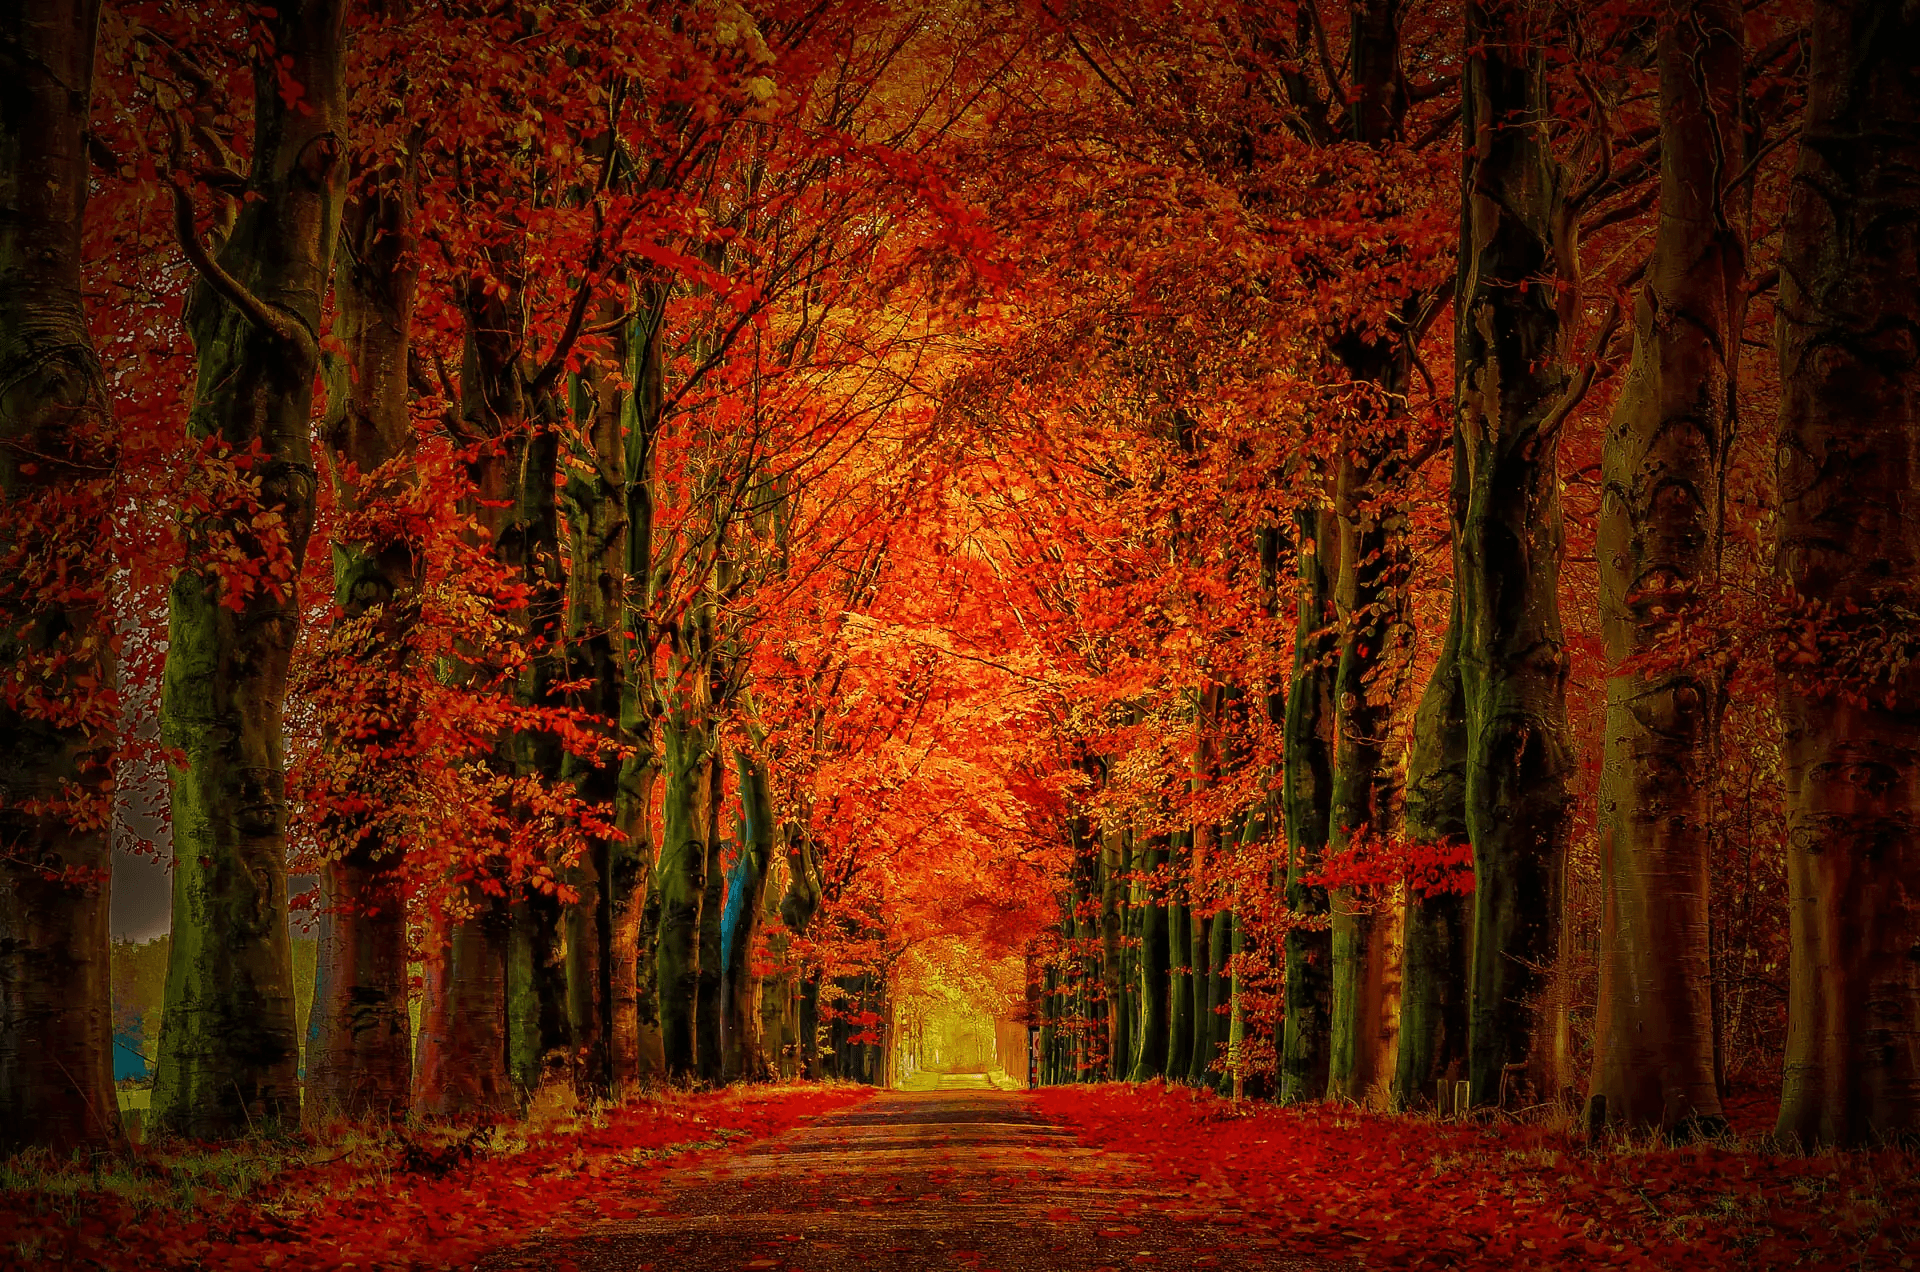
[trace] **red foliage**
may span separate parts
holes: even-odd
[[[1368,1268],[1596,1268],[1897,1267],[1920,1220],[1920,1178],[1913,1153],[1899,1150],[1799,1158],[1722,1145],[1593,1147],[1567,1134],[1538,1127],[1381,1116],[1331,1104],[1289,1109],[1235,1102],[1174,1088],[1107,1085],[1045,1088],[1032,1097],[1046,1115],[1073,1128],[1089,1145],[1119,1147],[1142,1158],[1174,1185],[1161,1207],[1190,1211],[1198,1193],[1228,1213],[1208,1217],[1242,1224],[1249,1235],[1303,1256],[1363,1260]]]

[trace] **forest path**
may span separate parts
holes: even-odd
[[[1042,1120],[1020,1094],[986,1090],[945,1089],[925,1092],[890,1091],[724,1157],[666,1173],[661,1190],[627,1218],[570,1233],[550,1232],[496,1254],[478,1265],[491,1271],[573,1264],[585,1272],[717,1272],[756,1268],[778,1272],[836,1272],[840,1269],[967,1269],[972,1272],[1082,1272],[1117,1267],[1324,1270],[1338,1265],[1305,1260],[1248,1231],[1226,1198],[1173,1195],[1127,1155],[1082,1146],[1070,1132]]]

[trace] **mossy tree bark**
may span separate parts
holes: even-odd
[[[1440,1081],[1451,1085],[1464,1077],[1468,1028],[1468,972],[1472,937],[1470,897],[1448,892],[1430,894],[1411,886],[1403,914],[1402,986],[1394,1082],[1395,1104],[1404,1109],[1426,1107],[1436,1099]],[[1403,829],[1409,843],[1467,842],[1465,807],[1466,722],[1458,662],[1459,626],[1457,604],[1436,663],[1417,709],[1407,765]]]
[[[1193,1046],[1194,1012],[1193,920],[1190,893],[1192,854],[1192,831],[1184,830],[1173,833],[1168,858],[1172,868],[1166,912],[1168,990],[1166,1075],[1169,1081],[1185,1081],[1190,1069]]]
[[[1166,1074],[1169,1046],[1169,910],[1157,879],[1168,861],[1168,842],[1165,835],[1149,835],[1137,868],[1142,875],[1138,908],[1141,913],[1138,980],[1139,1012],[1130,1082],[1144,1082]]]
[[[333,1116],[403,1118],[410,1105],[412,1078],[403,841],[375,818],[336,813],[328,838],[348,845],[321,865],[323,899],[314,1005],[310,1018],[304,1114],[309,1123]],[[329,419],[324,431],[338,506],[347,515],[404,497],[414,482],[415,433],[409,405],[408,358],[417,273],[411,164],[402,159],[360,176],[361,192],[349,199],[343,214],[333,329],[345,351],[326,359]],[[423,562],[403,535],[392,533],[383,539],[340,540],[333,548],[337,618],[332,645],[363,681],[363,712],[346,735],[333,734],[325,742],[368,790],[383,783],[376,756],[400,747],[418,704],[408,700],[409,630],[417,619]]]
[[[773,862],[778,832],[765,763],[743,748],[734,753],[742,812],[739,866],[733,875],[728,905],[736,914],[725,953],[726,1001],[728,1005],[724,1078],[758,1080],[768,1077],[771,1069],[763,1040],[764,979],[755,966],[755,948],[760,939],[770,868]]]
[[[1825,608],[1807,616],[1867,664],[1909,647],[1920,572],[1920,238],[1920,90],[1911,50],[1920,44],[1920,9],[1870,0],[1820,0],[1813,12],[1808,102],[1785,228],[1777,327],[1782,386],[1776,457],[1779,497],[1777,569],[1802,602]],[[1920,1134],[1920,705],[1920,664],[1896,662],[1892,675],[1835,687],[1799,670],[1781,677],[1792,952],[1783,1099],[1776,1134],[1786,1145],[1857,1144]]]
[[[1605,439],[1599,546],[1603,638],[1610,667],[1600,818],[1602,925],[1592,1090],[1608,1123],[1678,1134],[1721,1125],[1710,992],[1708,865],[1716,798],[1714,767],[1721,690],[1715,670],[1694,665],[1620,669],[1628,659],[1658,659],[1669,630],[1707,602],[1717,576],[1727,459],[1736,422],[1734,380],[1745,313],[1745,215],[1737,175],[1745,168],[1743,14],[1732,0],[1669,0],[1660,15],[1658,42],[1662,162],[1659,212],[1652,258],[1636,304],[1632,365]]]
[[[656,952],[658,1006],[666,1071],[674,1077],[695,1077],[698,1064],[696,1028],[700,980],[700,929],[707,882],[710,769],[716,744],[708,729],[699,703],[678,702],[669,708],[664,724],[666,786],[663,813],[663,842],[659,867],[660,916]],[[705,675],[697,677],[704,695]]]
[[[628,665],[633,656],[627,600],[631,559],[627,428],[640,426],[626,386],[597,361],[580,378],[574,417],[587,427],[563,486],[571,563],[567,595],[567,657],[570,681],[587,685],[575,705],[606,722],[603,737],[610,744],[628,746]],[[565,911],[567,1010],[576,1090],[587,1096],[615,1092],[623,1076],[616,1057],[622,999],[632,1013],[632,971],[621,977],[620,962],[635,958],[636,911],[633,902],[636,865],[631,819],[620,817],[623,760],[609,751],[592,757],[569,755],[564,765],[581,798],[594,806],[615,808],[614,828],[627,838],[593,838],[568,878],[579,899]],[[596,325],[618,323],[627,305],[624,296],[604,297]],[[635,363],[627,348],[637,334],[629,328],[616,332],[616,351],[625,371]],[[632,1025],[628,1025],[627,1052],[634,1057]],[[624,1077],[630,1081],[636,1061],[629,1058]]]
[[[1297,514],[1299,538],[1296,630],[1291,681],[1284,708],[1282,797],[1288,853],[1286,887],[1288,905],[1296,922],[1317,920],[1328,913],[1326,890],[1306,883],[1305,876],[1318,868],[1329,837],[1334,752],[1333,654],[1337,630],[1332,600],[1339,564],[1338,529],[1330,509],[1307,508]],[[1284,937],[1285,991],[1277,1096],[1282,1103],[1321,1099],[1326,1092],[1330,1061],[1331,941],[1328,929],[1294,925]]]
[[[1099,1077],[1106,1081],[1123,1077],[1131,1055],[1126,1006],[1127,1000],[1122,965],[1122,945],[1124,878],[1127,868],[1127,842],[1123,827],[1110,823],[1100,836],[1099,878],[1100,882],[1100,983],[1105,1005],[1104,1060]]]
[[[1455,578],[1461,626],[1458,658],[1468,727],[1466,810],[1476,877],[1469,1048],[1470,1098],[1478,1106],[1558,1095],[1557,1058],[1545,996],[1559,950],[1563,867],[1570,833],[1574,760],[1564,703],[1569,664],[1557,605],[1563,538],[1557,459],[1558,437],[1573,387],[1562,344],[1577,304],[1577,276],[1567,260],[1572,234],[1560,169],[1549,146],[1542,47],[1529,28],[1534,13],[1516,0],[1474,0],[1465,11],[1463,220],[1456,330],[1456,378],[1463,494],[1454,510]]]
[[[217,256],[205,251],[184,188],[176,192],[182,243],[199,274],[186,317],[199,362],[188,433],[247,461],[228,482],[246,487],[239,511],[193,516],[185,526],[185,559],[171,590],[161,736],[185,761],[170,768],[174,872],[168,984],[152,1116],[157,1128],[199,1138],[225,1137],[299,1121],[298,1046],[286,914],[286,806],[282,711],[299,610],[295,584],[314,518],[315,479],[309,439],[322,304],[329,283],[344,177],[343,4],[338,0],[287,0],[265,18],[274,36],[255,61],[254,138],[246,196]],[[219,574],[230,543],[263,568],[251,589]],[[281,94],[282,75],[305,87],[297,106]],[[216,508],[236,493],[209,488]],[[226,485],[212,469],[195,480]]]
[[[699,985],[695,1006],[696,1030],[696,1068],[703,1080],[716,1083],[722,1078],[724,1002],[723,925],[727,881],[719,816],[725,797],[726,753],[724,743],[716,736],[713,742],[713,754],[707,770],[710,789],[706,806],[708,820],[704,841],[707,855],[699,923]]]
[[[639,287],[641,318],[629,329],[627,355],[629,390],[624,401],[629,415],[623,426],[626,537],[624,617],[627,638],[621,675],[620,719],[622,737],[634,750],[621,764],[614,822],[625,839],[610,848],[609,941],[613,1003],[613,1062],[617,1087],[665,1070],[659,1026],[655,955],[658,926],[656,855],[652,817],[653,794],[662,773],[658,736],[659,696],[653,678],[654,618],[655,471],[663,404],[662,321],[666,292],[657,285]]]
[[[0,72],[9,88],[0,97],[0,664],[10,671],[0,684],[0,936],[0,1154],[28,1144],[60,1149],[111,1140],[119,1131],[113,1086],[109,938],[111,751],[114,741],[112,619],[108,611],[111,487],[117,449],[104,379],[89,336],[81,298],[82,229],[88,186],[86,136],[99,5],[93,0],[10,6],[0,18]]]

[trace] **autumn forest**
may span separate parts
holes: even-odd
[[[1894,1267],[1920,1234],[1920,9],[1890,0],[0,0],[0,1154],[0,1264],[258,1267],[268,1239],[303,1266],[465,1266],[607,1196],[706,1197],[654,1156],[858,1190],[730,1154],[736,1138],[796,1145],[920,1108],[1135,1155],[1172,1196],[1233,1195],[1216,1213],[1143,1218],[1080,1176],[1038,1177],[1006,1230],[1081,1232],[1038,1267],[1116,1266],[1164,1227],[1240,1266],[1676,1266]],[[115,1082],[125,1004],[109,907],[134,859],[164,864],[171,896],[141,1080]],[[835,1254],[830,1223],[757,1262],[747,1247],[683,1268],[897,1266]],[[929,1150],[997,1164],[1012,1131],[955,1131]],[[215,1150],[255,1174],[210,1185]]]

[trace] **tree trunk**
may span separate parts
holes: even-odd
[[[761,1080],[769,1076],[770,1068],[762,1033],[763,979],[755,967],[755,948],[759,940],[767,890],[768,871],[773,858],[775,825],[766,768],[758,758],[743,749],[734,752],[742,811],[740,863],[729,886],[728,910],[733,920],[723,939],[728,1010],[726,1079]]]
[[[1722,485],[1735,425],[1734,360],[1744,324],[1745,216],[1739,185],[1722,189],[1745,164],[1743,14],[1733,0],[1668,0],[1659,28],[1662,173],[1658,224],[1647,279],[1636,301],[1633,362],[1604,443],[1602,511],[1598,529],[1603,637],[1610,666],[1601,812],[1602,930],[1592,1089],[1610,1123],[1680,1134],[1723,1125],[1715,1076],[1708,921],[1708,863],[1717,792],[1713,772],[1721,693],[1718,674],[1700,665],[1617,671],[1626,659],[1658,657],[1671,626],[1699,607],[1716,582],[1724,500]]]
[[[1328,840],[1332,787],[1334,703],[1330,653],[1334,647],[1333,583],[1339,568],[1337,530],[1330,512],[1306,508],[1297,515],[1300,536],[1296,631],[1291,682],[1285,705],[1283,733],[1283,797],[1288,853],[1286,899],[1296,922],[1317,920],[1329,910],[1325,890],[1305,883],[1304,876],[1317,869]],[[1285,1010],[1279,1060],[1278,1097],[1283,1104],[1322,1098],[1326,1092],[1330,1060],[1331,938],[1326,928],[1289,927],[1284,938]]]
[[[1780,497],[1777,563],[1783,579],[1807,605],[1827,608],[1809,616],[1870,667],[1910,644],[1920,555],[1920,378],[1914,351],[1920,301],[1915,225],[1920,219],[1920,93],[1911,52],[1920,42],[1920,13],[1914,6],[1856,0],[1822,0],[1814,5],[1808,103],[1785,227],[1778,326],[1782,387],[1776,465]],[[1786,1145],[1854,1145],[1920,1134],[1920,698],[1920,667],[1899,655],[1892,673],[1842,672],[1843,692],[1819,685],[1831,665],[1781,676],[1792,953],[1788,1036],[1778,1137]]]
[[[1127,1032],[1125,983],[1122,970],[1121,951],[1123,877],[1127,869],[1125,832],[1116,825],[1107,828],[1101,837],[1099,870],[1101,909],[1100,914],[1100,980],[1105,1019],[1104,1060],[1099,1077],[1103,1080],[1116,1080],[1122,1077],[1130,1054]]]
[[[661,349],[661,290],[650,287],[640,289],[645,317],[629,331],[627,350],[631,389],[623,398],[630,415],[623,424],[625,494],[624,641],[620,646],[621,674],[620,720],[622,737],[636,749],[621,765],[614,821],[623,838],[610,848],[610,887],[606,903],[611,931],[614,1072],[617,1089],[663,1071],[655,962],[658,928],[657,853],[652,820],[653,795],[662,771],[656,731],[658,701],[651,676],[656,443],[661,423],[663,364]]]
[[[1394,1088],[1396,1106],[1405,1109],[1426,1107],[1436,1096],[1438,1082],[1451,1085],[1464,1076],[1468,1029],[1468,975],[1472,938],[1470,898],[1451,892],[1427,894],[1416,879],[1410,883],[1403,916],[1403,975]],[[1458,605],[1417,711],[1407,769],[1403,832],[1408,843],[1424,845],[1467,840],[1465,809],[1466,720],[1458,667]]]
[[[1545,126],[1550,117],[1540,48],[1527,29],[1530,11],[1515,0],[1477,0],[1466,9],[1465,168],[1456,351],[1462,497],[1456,497],[1455,576],[1461,619],[1459,662],[1468,728],[1466,807],[1476,878],[1469,1049],[1470,1098],[1477,1105],[1545,1098],[1556,1091],[1550,1013],[1543,1000],[1559,951],[1563,867],[1571,826],[1573,755],[1564,705],[1568,663],[1558,609],[1558,583],[1563,544],[1556,439],[1572,384],[1561,343],[1578,299],[1565,257],[1571,229]]]
[[[494,1118],[511,1115],[517,1102],[508,1067],[507,1006],[507,951],[509,923],[505,902],[473,886],[466,892],[474,912],[435,928],[441,944],[437,956],[427,960],[414,1101],[414,1112],[425,1115]]]
[[[1408,568],[1405,513],[1382,491],[1394,478],[1395,455],[1405,439],[1394,435],[1398,401],[1404,399],[1408,369],[1404,355],[1381,355],[1369,344],[1346,359],[1353,372],[1380,387],[1374,437],[1349,440],[1340,460],[1335,506],[1340,543],[1335,603],[1339,621],[1339,652],[1334,681],[1334,726],[1337,742],[1332,781],[1330,845],[1335,853],[1352,849],[1355,834],[1365,831],[1377,839],[1390,835],[1395,777],[1386,757],[1393,711],[1409,665]],[[1386,1041],[1395,1031],[1400,975],[1394,955],[1399,933],[1386,896],[1362,897],[1343,887],[1331,897],[1331,1027],[1329,1095],[1362,1103],[1375,1086],[1387,1082],[1392,1064]]]
[[[535,1093],[546,1076],[548,1056],[566,1056],[570,1040],[567,1007],[566,967],[561,954],[563,917],[558,899],[524,886],[508,908],[509,932],[507,943],[507,1046],[509,1070],[515,1088],[523,1102]]]
[[[112,573],[111,484],[117,449],[103,376],[90,340],[82,303],[82,227],[89,180],[85,145],[99,4],[95,0],[10,6],[0,20],[0,66],[9,87],[0,104],[0,472],[0,666],[11,671],[0,682],[0,895],[0,1154],[31,1144],[57,1150],[114,1139],[120,1131],[113,1087],[109,922],[114,711],[108,696],[116,678],[105,592]]]
[[[575,418],[585,417],[590,471],[570,470],[564,489],[572,566],[567,594],[568,680],[587,684],[576,705],[605,722],[598,729],[610,741],[627,745],[627,712],[629,521],[626,429],[632,417],[628,391],[596,361],[582,373]],[[621,1005],[615,982],[623,981],[631,1014],[632,972],[619,973],[621,930],[637,931],[632,889],[635,872],[632,839],[595,838],[567,878],[579,898],[566,913],[567,998],[576,1090],[584,1096],[602,1096],[617,1090],[623,1066],[630,1081],[634,1062],[616,1063]],[[620,816],[622,761],[606,753],[595,757],[568,755],[564,763],[581,799],[594,807],[613,810],[615,829],[631,832]],[[626,299],[615,296],[601,301],[598,323],[618,323]],[[630,332],[618,335],[617,352],[625,354]],[[634,1037],[629,1026],[626,1044],[631,1057]]]
[[[1214,977],[1211,957],[1213,934],[1219,916],[1202,915],[1196,906],[1190,918],[1190,958],[1193,968],[1193,1034],[1186,1072],[1187,1080],[1194,1085],[1206,1085],[1213,1052],[1212,1020],[1209,1014],[1213,999]]]
[[[699,723],[676,709],[665,722],[666,772],[663,842],[659,873],[660,911],[657,952],[658,1007],[667,1073],[676,1078],[695,1077],[698,1062],[696,1033],[700,972],[700,920],[705,897],[708,848],[706,841],[711,787],[708,769],[712,762],[713,743]]]
[[[1166,927],[1169,988],[1166,1075],[1169,1081],[1184,1081],[1189,1075],[1193,1048],[1194,1012],[1193,921],[1189,894],[1191,859],[1191,830],[1174,833],[1170,857],[1180,863],[1179,878],[1170,884]]]
[[[1169,969],[1169,909],[1163,897],[1154,896],[1158,883],[1144,882],[1140,885],[1139,1004],[1134,1061],[1129,1081],[1141,1083],[1166,1074],[1170,1034],[1169,1013],[1170,982]],[[1149,837],[1139,869],[1144,879],[1150,880],[1165,867],[1169,852],[1164,834]]]
[[[1209,927],[1208,978],[1209,992],[1204,1016],[1206,1041],[1195,1081],[1218,1089],[1223,1075],[1214,1071],[1212,1066],[1221,1058],[1223,1047],[1227,1044],[1229,1023],[1227,1012],[1230,1008],[1232,990],[1228,964],[1236,926],[1234,912],[1224,908],[1214,915]]]
[[[696,1027],[696,1068],[703,1081],[718,1082],[722,1076],[724,1056],[722,1034],[724,1011],[723,925],[727,878],[719,829],[719,812],[724,799],[725,757],[717,738],[707,769],[709,784],[705,841],[707,855],[699,924],[699,985],[695,1005]]]
[[[403,1119],[411,1101],[412,1040],[408,1001],[405,845],[375,814],[332,814],[327,839],[345,848],[322,862],[323,900],[314,1003],[310,1018],[303,1117],[311,1124],[331,1117]],[[324,431],[339,509],[348,514],[405,498],[416,479],[407,369],[417,275],[411,164],[403,160],[371,172],[342,215],[342,254],[336,272],[334,329],[345,355],[327,357],[329,421]],[[360,681],[345,737],[337,732],[326,741],[363,790],[383,783],[379,765],[415,723],[405,680],[413,671],[408,636],[418,611],[423,562],[410,541],[392,534],[386,540],[337,541],[333,548],[337,619],[333,645]]]
[[[288,0],[274,10],[255,65],[254,132],[247,195],[217,260],[205,260],[181,189],[183,239],[201,275],[188,305],[187,324],[199,361],[188,435],[218,442],[217,456],[254,454],[243,480],[257,484],[257,507],[188,521],[183,565],[171,588],[161,737],[185,762],[170,768],[174,870],[169,973],[152,1119],[156,1128],[197,1138],[220,1138],[299,1121],[298,1050],[286,913],[286,805],[282,713],[299,612],[296,583],[314,516],[315,478],[309,438],[323,296],[328,288],[344,173],[343,4],[338,0]],[[265,570],[251,589],[221,575],[230,545]],[[297,105],[280,91],[283,78],[304,86]],[[220,481],[210,466],[195,481]]]

